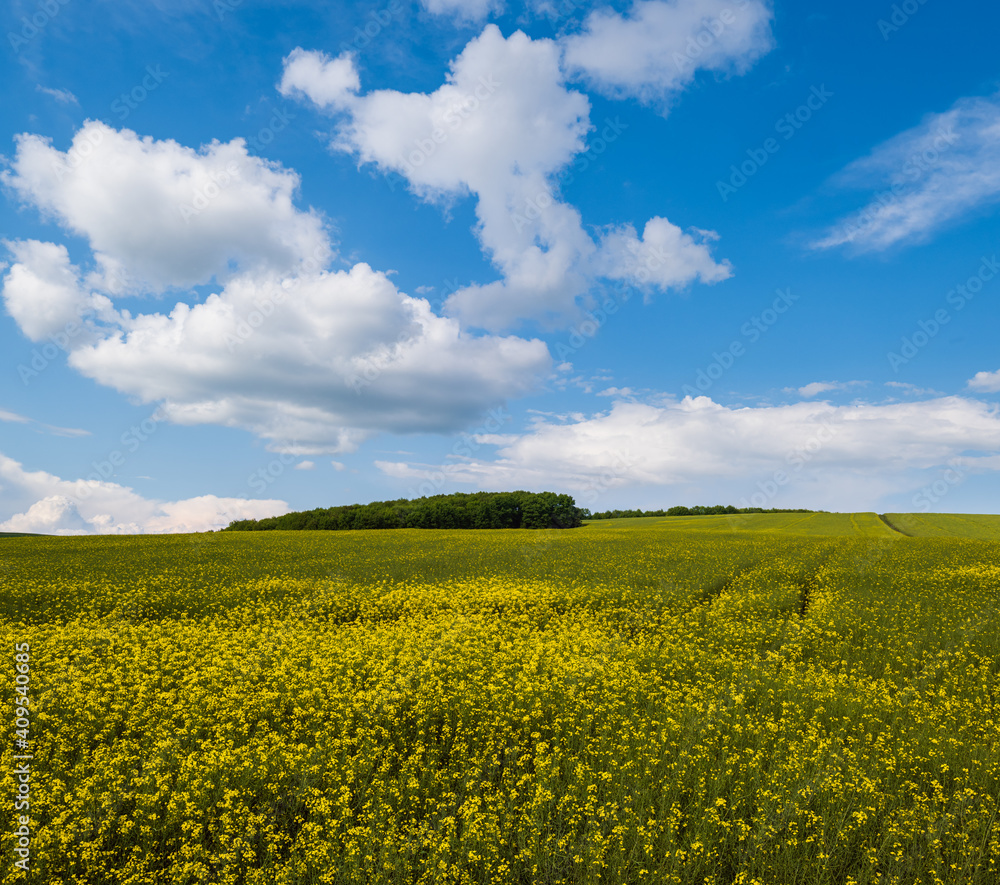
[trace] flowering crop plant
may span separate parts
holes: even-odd
[[[139,883],[649,883],[833,885],[1000,882],[1000,653],[1000,558],[995,540],[904,536],[871,515],[607,521],[567,531],[416,530],[0,539],[0,632],[9,655],[2,677],[7,701],[15,699],[14,647],[31,644],[31,871],[17,870],[14,827],[4,828],[2,882]],[[14,756],[24,751],[4,742],[3,795],[17,794]]]

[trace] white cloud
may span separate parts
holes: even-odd
[[[75,428],[68,428],[50,425],[0,408],[0,421],[11,423],[24,424],[42,428],[53,435],[65,437],[78,437],[89,436],[90,432],[86,430]]]
[[[80,285],[78,269],[71,265],[67,249],[64,245],[29,240],[4,243],[16,260],[3,279],[3,296],[6,309],[29,339],[37,341],[71,330],[74,336],[93,332],[93,323],[83,321],[91,313],[111,320],[115,315],[111,302],[107,297],[88,291]]]
[[[453,62],[445,83],[432,93],[403,93],[392,90],[378,90],[362,97],[341,133],[341,147],[358,152],[364,160],[390,167],[404,174],[421,193],[431,197],[468,191],[485,192],[498,177],[504,182],[517,171],[551,173],[569,161],[583,146],[588,127],[589,102],[583,94],[564,89],[557,46],[551,40],[532,40],[519,30],[505,39],[496,25],[488,25]]]
[[[312,470],[316,468],[315,462],[309,460],[305,460],[296,464],[294,468],[296,470],[300,470],[307,471]]]
[[[787,476],[781,494],[808,495],[807,506],[859,510],[874,507],[881,495],[918,487],[920,471],[940,467],[959,457],[968,471],[995,469],[1000,445],[1000,410],[962,396],[891,404],[857,403],[841,406],[802,402],[789,405],[729,408],[702,397],[652,404],[616,401],[609,411],[555,423],[540,418],[532,429],[500,447],[494,460],[472,459],[446,466],[450,479],[487,488],[531,488],[564,489],[577,494],[585,505],[615,488],[663,486],[677,496],[692,488],[707,489],[733,503],[758,491],[757,481],[771,481],[778,471]],[[445,469],[404,462],[377,462],[381,471],[394,476],[424,477],[428,471]]]
[[[821,382],[813,382],[796,389],[792,388],[786,388],[786,392],[790,392],[794,391],[804,398],[812,398],[822,393],[834,391],[843,391],[851,389],[852,387],[863,386],[867,382],[857,381],[844,382],[828,381]]]
[[[77,98],[70,90],[45,87],[40,85],[36,85],[36,90],[52,97],[58,102],[62,104],[71,104],[80,105]]]
[[[354,98],[360,87],[360,81],[351,52],[344,52],[334,60],[324,53],[316,51],[307,51],[298,46],[283,61],[283,75],[278,88],[281,94],[290,97],[305,96],[319,107],[334,109],[345,107]]]
[[[813,382],[797,389],[797,391],[802,397],[811,398],[821,393],[840,389],[840,385],[836,382]]]
[[[165,414],[176,423],[243,427],[270,441],[272,449],[304,455],[350,451],[374,432],[452,432],[474,421],[483,410],[530,390],[551,364],[544,342],[511,337],[473,337],[461,332],[456,321],[434,315],[426,301],[401,294],[385,276],[360,263],[350,270],[293,279],[240,277],[201,304],[178,303],[169,314],[152,313],[124,319],[120,333],[71,351],[70,364],[86,376],[147,402],[162,401]]]
[[[742,73],[773,46],[770,4],[759,0],[636,0],[625,16],[607,8],[594,11],[587,17],[582,33],[563,38],[567,69],[583,77],[597,89],[614,97],[635,96],[644,101],[663,104],[694,79],[697,69]]]
[[[421,199],[440,202],[470,194],[476,196],[477,236],[503,278],[491,283],[471,285],[450,295],[445,310],[467,325],[497,331],[530,319],[561,325],[578,316],[580,299],[603,277],[662,287],[684,285],[697,279],[712,283],[729,275],[729,265],[714,263],[704,242],[713,235],[685,234],[664,218],[651,219],[640,242],[632,228],[614,229],[598,244],[584,229],[580,211],[562,201],[554,189],[554,175],[584,149],[591,105],[582,93],[565,88],[558,45],[551,40],[532,40],[520,31],[505,39],[497,27],[489,24],[454,61],[444,84],[431,94],[379,90],[357,98],[340,130],[335,146],[404,176]]]
[[[474,336],[460,330],[457,320],[436,316],[425,300],[410,298],[365,263],[337,272],[326,271],[315,257],[299,262],[306,247],[323,258],[332,252],[317,217],[291,204],[297,176],[249,156],[239,141],[195,151],[170,142],[159,142],[88,123],[73,145],[86,142],[86,132],[98,133],[93,150],[149,164],[142,171],[141,191],[154,207],[178,192],[180,178],[210,176],[214,164],[241,157],[240,174],[195,217],[204,223],[201,257],[190,255],[187,235],[177,236],[177,222],[133,210],[136,196],[104,173],[109,158],[93,155],[63,179],[47,180],[43,159],[69,161],[39,139],[23,136],[11,183],[45,210],[60,207],[58,218],[70,229],[90,232],[95,269],[88,275],[71,263],[65,246],[30,241],[8,244],[16,260],[5,277],[3,295],[9,313],[34,341],[58,333],[90,311],[80,333],[63,338],[70,365],[88,377],[145,402],[163,402],[163,414],[177,423],[243,427],[270,441],[273,449],[305,455],[349,451],[374,432],[454,432],[510,397],[527,393],[548,372],[551,361],[544,342],[512,337]],[[112,298],[130,292],[119,284],[121,277],[155,279],[160,287],[222,276],[221,288],[200,303],[177,302],[171,311],[136,313],[114,310]],[[138,187],[135,170],[125,161],[122,176]],[[256,241],[261,245],[251,261],[238,257]],[[226,195],[234,201],[221,215],[214,214]],[[259,213],[270,207],[275,216],[265,221]]]
[[[248,154],[242,138],[225,144],[215,142],[196,151],[171,140],[144,139],[128,129],[115,130],[99,122],[89,121],[75,134],[71,148],[64,152],[55,149],[47,138],[26,134],[19,136],[12,170],[3,173],[0,179],[28,202],[72,232],[86,237],[102,267],[123,270],[134,285],[159,291],[174,286],[187,286],[228,279],[236,272],[266,267],[293,270],[309,260],[326,260],[330,247],[318,214],[297,209],[292,201],[300,181],[295,173]]]
[[[994,372],[980,371],[968,383],[969,388],[976,391],[989,393],[1000,392],[1000,370]]]
[[[422,5],[431,13],[439,15],[450,15],[455,16],[464,21],[481,21],[493,13],[503,11],[503,5],[502,0],[421,0]]]
[[[907,382],[902,382],[891,381],[885,382],[885,386],[894,388],[909,396],[914,396],[937,397],[946,395],[940,391],[930,388],[923,388]]]
[[[0,525],[0,529],[6,531],[64,535],[93,533],[95,526],[81,516],[74,501],[64,495],[53,495],[35,502],[23,513],[14,515]]]
[[[718,238],[713,232],[696,230],[687,234],[664,218],[657,217],[648,221],[640,239],[632,225],[627,225],[613,229],[602,238],[600,251],[596,257],[595,264],[600,275],[612,279],[624,280],[641,285],[652,285],[662,289],[685,286],[697,280],[710,285],[732,277],[732,268],[728,261],[716,263],[711,255],[708,243]]]
[[[1000,199],[1000,94],[985,98],[963,98],[944,113],[928,115],[919,125],[892,138],[846,168],[835,180],[842,186],[880,188],[864,209],[843,218],[812,246],[820,250],[849,244],[859,251],[882,251],[898,243],[918,242],[929,238],[940,228]]]
[[[18,462],[0,453],[0,482],[4,490],[0,505],[0,532],[35,532],[45,534],[120,534],[193,532],[219,529],[235,519],[260,518],[289,512],[288,504],[279,500],[252,500],[241,498],[222,498],[210,495],[176,501],[147,500],[130,488],[113,483],[93,480],[65,480],[44,471],[28,471]]]

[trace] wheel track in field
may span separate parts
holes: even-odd
[[[907,537],[914,537],[911,533],[905,531],[899,528],[890,521],[885,514],[878,514],[878,518],[893,531]]]
[[[812,596],[817,587],[816,581],[822,568],[838,551],[838,546],[834,544],[819,560],[813,567],[810,574],[798,582],[800,598],[798,612],[800,619],[805,619],[807,610]]]

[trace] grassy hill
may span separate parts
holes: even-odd
[[[881,515],[872,512],[844,513],[815,512],[811,513],[776,513],[674,517],[650,517],[614,519],[586,522],[585,525],[599,525],[611,528],[655,528],[665,531],[728,534],[749,532],[822,537],[904,537],[1000,540],[1000,515],[968,514],[935,514],[893,513]]]
[[[813,513],[774,513],[677,517],[651,517],[602,520],[600,524],[609,527],[652,527],[673,532],[707,532],[725,534],[750,532],[833,537],[883,537],[900,536],[874,513],[837,513],[817,512]]]
[[[902,533],[916,537],[941,537],[970,538],[984,540],[1000,540],[1000,515],[968,514],[886,514],[886,519]]]

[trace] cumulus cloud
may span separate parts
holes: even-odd
[[[878,189],[864,208],[840,220],[812,245],[817,250],[849,245],[860,252],[885,250],[892,246],[927,240],[940,228],[1000,199],[1000,94],[985,98],[962,98],[944,113],[928,115],[920,124],[876,147],[869,155],[850,164],[834,181],[841,186]]]
[[[346,52],[334,59],[322,52],[305,50],[298,46],[283,61],[283,75],[278,88],[281,94],[289,97],[305,96],[320,108],[335,109],[344,107],[351,101],[360,88],[360,81],[352,53]]]
[[[636,0],[625,15],[607,8],[594,11],[587,17],[582,32],[564,38],[566,67],[604,93],[614,97],[634,96],[644,101],[663,104],[692,81],[698,69],[741,74],[773,46],[770,3],[759,0]]]
[[[22,464],[0,453],[0,479],[4,492],[0,504],[0,531],[64,535],[81,534],[124,534],[193,532],[219,529],[235,519],[258,518],[286,513],[290,509],[284,501],[218,497],[210,495],[175,501],[148,500],[130,488],[113,483],[94,480],[65,480],[47,472],[27,470]]]
[[[1000,370],[994,372],[980,371],[968,383],[969,388],[976,391],[990,393],[1000,392]]]
[[[532,319],[561,325],[578,316],[579,300],[603,277],[664,287],[684,285],[697,279],[712,283],[729,275],[729,266],[712,260],[704,233],[685,234],[664,218],[649,221],[642,242],[629,227],[611,233],[599,244],[584,229],[579,210],[559,199],[553,177],[584,149],[591,107],[586,96],[565,86],[559,45],[550,40],[532,40],[520,31],[505,39],[497,27],[489,24],[454,60],[445,83],[432,93],[405,93],[383,89],[360,96],[351,106],[349,118],[342,124],[334,145],[406,178],[417,195],[432,202],[453,199],[469,194],[476,196],[477,233],[482,246],[502,275],[500,280],[461,288],[447,299],[445,310],[468,326],[498,331]]]
[[[609,230],[602,239],[600,250],[595,259],[595,265],[599,274],[605,277],[663,289],[686,286],[696,280],[708,284],[719,282],[733,276],[729,261],[716,262],[712,257],[709,244],[718,238],[713,232],[697,230],[687,233],[664,218],[657,217],[648,221],[640,239],[631,224]]]
[[[22,136],[8,184],[73,230],[87,234],[94,249],[90,273],[72,264],[65,246],[32,241],[8,244],[15,260],[4,280],[3,297],[8,311],[34,341],[62,331],[69,322],[80,320],[82,330],[64,341],[70,365],[86,376],[144,402],[162,402],[165,417],[182,424],[216,424],[247,429],[270,441],[273,449],[302,455],[349,451],[374,432],[453,432],[510,397],[527,393],[548,371],[551,362],[545,344],[537,339],[470,335],[455,320],[435,315],[427,301],[401,293],[385,275],[362,263],[347,270],[330,271],[322,263],[333,252],[317,216],[292,204],[297,175],[248,155],[241,140],[195,150],[87,123],[73,145],[91,144],[94,152],[68,173],[69,158],[38,138]],[[114,299],[133,290],[118,283],[138,277],[164,287],[216,279],[216,290],[201,303],[176,302],[171,310],[134,313],[114,308]],[[233,178],[205,204],[197,203],[191,222],[201,239],[196,249],[173,200],[232,163]],[[138,197],[104,168],[116,157],[122,161],[121,177],[140,189]],[[159,212],[136,206],[139,196]],[[138,181],[138,161],[147,162]]]
[[[69,326],[78,335],[85,331],[83,327],[89,323],[88,330],[92,330],[92,320],[94,316],[112,319],[116,316],[112,303],[107,297],[87,290],[80,282],[78,269],[71,264],[65,245],[28,240],[4,243],[16,260],[3,279],[3,296],[7,311],[30,340],[37,341],[65,332]]]
[[[350,451],[375,432],[452,432],[475,420],[486,407],[527,392],[551,364],[544,342],[513,337],[473,337],[461,332],[456,321],[434,315],[426,301],[402,295],[385,275],[359,263],[349,271],[325,272],[298,279],[241,277],[201,304],[178,303],[169,314],[149,313],[124,320],[120,333],[72,351],[69,364],[90,378],[147,402],[162,401],[165,414],[176,423],[243,427],[270,441],[274,450],[304,455]]]
[[[494,459],[465,459],[443,467],[401,462],[377,462],[384,474],[422,478],[431,470],[446,470],[450,479],[487,488],[558,488],[577,493],[588,506],[604,493],[617,488],[662,486],[676,494],[707,487],[733,502],[758,492],[755,480],[771,481],[780,471],[786,480],[775,492],[808,491],[811,506],[855,510],[874,506],[881,495],[914,487],[920,471],[940,467],[959,457],[969,471],[995,469],[1000,445],[1000,412],[997,407],[959,396],[904,403],[857,403],[841,406],[804,402],[781,406],[725,407],[704,396],[654,404],[618,401],[607,412],[561,420],[539,419],[533,428],[500,446]]]
[[[551,40],[533,40],[519,31],[505,39],[496,25],[488,25],[453,61],[445,83],[432,93],[403,93],[393,90],[379,90],[363,96],[341,133],[340,146],[359,152],[363,160],[390,166],[408,177],[416,189],[429,196],[470,190],[486,191],[495,177],[505,178],[519,170],[547,173],[557,170],[583,148],[588,125],[589,101],[582,93],[568,90],[563,86],[558,47]]]
[[[96,121],[87,121],[74,137],[68,151],[58,151],[47,138],[29,134],[19,135],[12,168],[0,177],[20,197],[88,241],[101,268],[125,268],[134,285],[158,291],[228,279],[236,272],[266,267],[293,270],[308,260],[326,260],[330,247],[318,213],[298,209],[292,202],[300,182],[297,174],[248,153],[242,138],[226,143],[213,142],[197,151],[170,140],[153,140],[126,129],[116,130]]]

